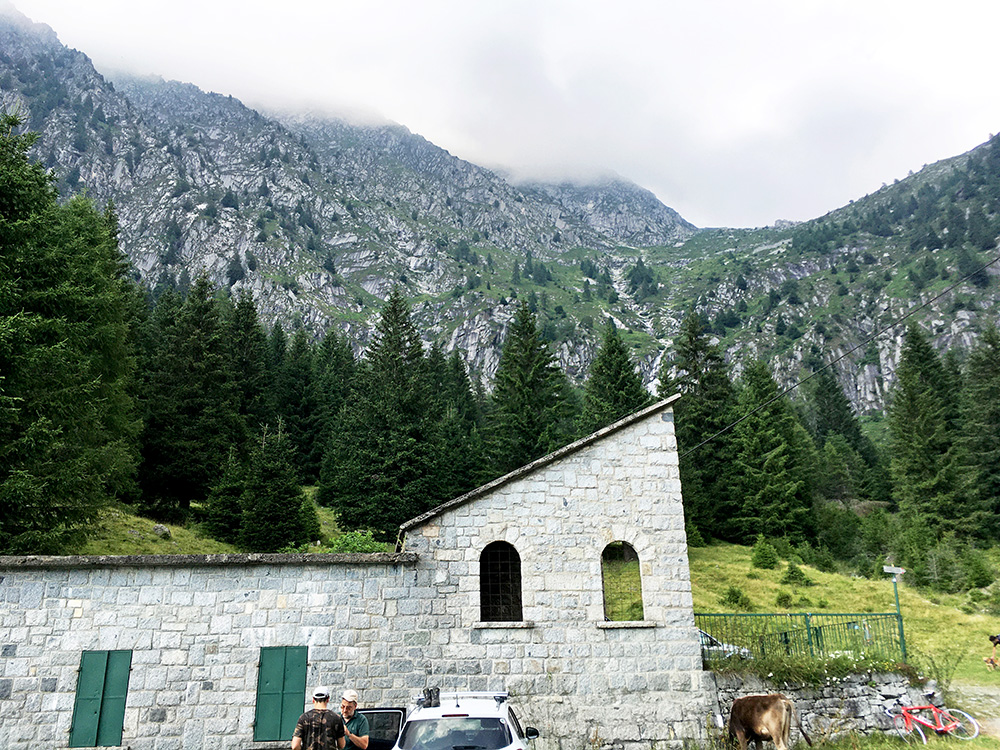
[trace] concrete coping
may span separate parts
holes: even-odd
[[[620,629],[653,628],[658,627],[657,622],[647,621],[600,621],[595,623],[596,627],[600,629]]]
[[[419,557],[413,552],[392,553],[243,553],[192,555],[178,555],[22,556],[0,556],[0,570],[111,568],[133,567],[142,568],[168,567],[173,568],[253,566],[258,565],[321,566],[348,565],[388,565],[415,564]]]

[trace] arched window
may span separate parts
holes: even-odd
[[[605,620],[614,621],[643,621],[643,605],[641,587],[639,558],[633,547],[626,542],[616,541],[607,545],[602,554],[602,576],[604,596],[604,608]]]
[[[508,621],[522,621],[521,580],[521,567],[519,555],[514,547],[508,543],[498,541],[487,545],[482,552],[480,560],[480,580],[481,620],[485,622]]]

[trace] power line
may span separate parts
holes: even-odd
[[[747,414],[736,420],[680,455],[681,460],[708,443],[731,430],[739,424],[821,373],[863,346],[871,342],[887,331],[899,325],[918,312],[949,293],[957,287],[979,273],[983,272],[992,265],[1000,261],[999,255],[979,268],[969,273],[944,290],[873,333],[872,335],[833,359],[827,364],[817,369],[808,376],[780,391],[776,395]]]

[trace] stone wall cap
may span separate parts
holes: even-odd
[[[0,556],[0,570],[81,568],[162,567],[192,568],[197,567],[223,567],[265,565],[286,565],[302,567],[340,565],[395,565],[417,563],[418,555],[412,552],[392,553],[243,553],[184,555],[86,555],[64,556]]]
[[[501,486],[530,474],[583,448],[650,416],[668,409],[681,397],[679,393],[623,418],[593,433],[494,480],[489,483],[434,508],[400,525],[399,541],[397,543],[397,550],[402,542],[406,532],[420,526],[446,511],[489,493]]]

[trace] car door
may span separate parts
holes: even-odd
[[[380,708],[358,708],[357,712],[364,715],[369,720],[369,741],[368,750],[391,750],[398,738],[405,718],[405,708]]]

